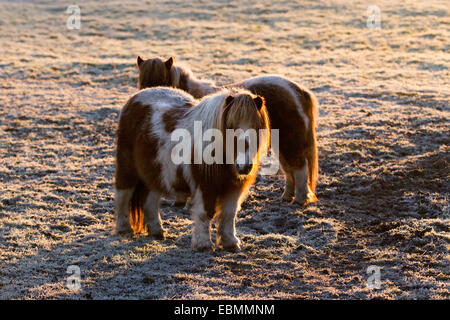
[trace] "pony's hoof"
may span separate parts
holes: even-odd
[[[241,243],[239,239],[237,238],[235,238],[231,240],[226,242],[224,241],[219,241],[218,246],[218,247],[223,249],[224,250],[232,252],[237,252],[241,250]]]
[[[290,203],[291,204],[293,204],[303,206],[306,204],[307,198],[306,194],[296,194],[295,196]]]
[[[307,196],[307,203],[314,203],[318,201],[318,199],[316,195],[312,192],[309,192]]]
[[[294,195],[293,192],[289,192],[286,190],[282,193],[281,200],[287,202],[291,202]]]
[[[301,196],[296,196],[293,202],[302,206],[306,206],[307,205],[318,201],[318,200],[314,193],[310,192],[308,194]]]
[[[120,224],[118,225],[117,225],[113,233],[114,235],[123,236],[129,236],[134,234],[133,230],[129,224]]]
[[[240,243],[234,243],[236,244],[232,244],[224,246],[223,245],[223,249],[226,251],[233,252],[239,252],[241,249]]]
[[[206,252],[211,251],[213,250],[213,246],[211,245],[199,245],[201,246],[196,246],[192,248],[194,251],[201,252]]]
[[[306,205],[306,201],[305,200],[301,200],[296,199],[292,200],[289,204],[296,205],[302,207],[304,207]]]
[[[114,234],[115,235],[122,237],[131,237],[134,233],[131,229],[131,231],[126,230],[123,230],[119,231],[115,231]]]
[[[191,246],[194,251],[202,252],[211,251],[213,250],[213,246],[211,242],[210,241],[208,242],[192,242],[192,244]]]
[[[165,236],[164,232],[160,232],[162,233],[158,233],[154,234],[150,233],[149,236],[157,240],[165,240]]]
[[[164,240],[165,238],[165,232],[163,228],[161,226],[157,225],[157,227],[153,226],[153,228],[149,225],[147,225],[148,235],[149,236],[155,239],[160,240]]]

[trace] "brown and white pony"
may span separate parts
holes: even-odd
[[[184,192],[191,197],[191,208],[194,225],[192,244],[193,250],[206,250],[212,248],[210,229],[211,219],[217,216],[218,227],[217,242],[218,247],[233,250],[239,249],[240,242],[235,233],[235,218],[238,210],[256,176],[261,152],[267,148],[269,132],[268,118],[263,98],[243,89],[225,89],[199,100],[180,90],[164,87],[158,87],[140,91],[128,100],[121,112],[117,134],[116,168],[115,181],[116,194],[115,201],[116,233],[141,233],[147,229],[148,234],[163,239],[164,234],[159,211],[160,197]],[[209,129],[219,130],[225,140],[227,131],[243,131],[232,137],[238,140],[247,129],[253,129],[261,133],[254,142],[245,137],[247,143],[257,143],[256,151],[250,154],[246,143],[245,148],[245,160],[240,164],[235,161],[240,154],[231,150],[233,162],[225,162],[224,158],[213,163],[189,161],[184,163],[173,162],[173,153],[178,142],[173,137],[173,133],[182,129],[194,138],[188,145],[190,161],[198,152],[193,145],[200,143],[204,148],[207,144],[202,137],[196,139],[195,126],[200,123],[203,133]],[[230,145],[221,141],[224,149]]]
[[[316,120],[318,116],[318,103],[314,93],[283,77],[275,75],[254,77],[239,83],[227,85],[224,87],[242,87],[264,98],[270,121],[271,129],[279,129],[279,160],[285,175],[286,186],[281,199],[291,201],[293,197],[295,202],[302,204],[318,201],[315,192],[318,176],[318,151],[316,137]],[[197,79],[190,70],[179,65],[174,65],[172,57],[165,61],[159,58],[144,60],[138,56],[137,61],[139,72],[138,89],[156,86],[170,86],[189,92],[197,99],[222,89],[210,82]]]

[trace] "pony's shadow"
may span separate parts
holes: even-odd
[[[201,273],[208,268],[207,260],[210,253],[192,252],[190,245],[190,235],[186,234],[174,239],[174,237],[162,241],[143,236],[128,237],[113,235],[107,232],[97,234],[91,234],[70,243],[56,246],[49,250],[40,248],[36,254],[22,259],[17,262],[6,264],[2,275],[10,280],[10,284],[3,287],[6,299],[15,298],[40,298],[38,297],[65,299],[101,299],[118,297],[130,299],[159,299],[170,298],[178,294],[175,290],[176,274]],[[72,290],[67,287],[66,283],[71,274],[68,270],[68,266],[76,266],[80,268],[81,284],[81,290]],[[27,284],[22,287],[13,284],[17,281]],[[54,294],[48,292],[49,288],[53,288]]]

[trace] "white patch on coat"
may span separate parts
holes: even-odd
[[[172,161],[171,152],[176,142],[171,140],[168,133],[165,129],[165,125],[163,119],[163,114],[168,111],[174,108],[178,108],[194,101],[193,97],[183,91],[170,88],[160,87],[145,89],[137,93],[134,101],[142,104],[151,106],[151,119],[149,119],[150,129],[149,127],[148,134],[149,134],[157,139],[160,143],[155,161],[161,165],[161,183],[170,194],[176,194],[173,190],[173,186],[177,178],[176,174],[177,170],[177,165]]]
[[[162,184],[165,186],[166,190],[171,190],[176,180],[177,165],[172,161],[172,151],[174,146],[174,142],[167,138],[170,134],[165,130],[165,126],[162,117],[163,114],[173,107],[168,105],[158,103],[154,109],[152,105],[152,110],[151,129],[150,133],[156,137],[160,143],[158,147],[158,150],[155,161],[161,165],[161,172]]]
[[[211,221],[207,215],[207,213],[204,207],[203,198],[201,190],[198,187],[195,192],[194,196],[192,200],[192,209],[191,207],[192,214],[192,218],[194,222],[194,228],[191,245],[193,250],[201,250],[208,249],[212,247],[211,239],[210,226]]]
[[[237,191],[227,195],[222,201],[220,205],[220,212],[218,216],[218,227],[217,242],[218,246],[229,249],[240,249],[240,240],[236,236],[236,230],[235,226],[236,218],[236,213],[239,211],[242,198],[240,191]]]
[[[193,97],[188,93],[184,91],[173,88],[163,87],[155,87],[153,88],[149,88],[139,91],[134,97],[134,101],[140,103],[144,105],[150,105],[153,107],[157,107],[158,104],[163,105],[172,105],[170,106],[182,105],[193,100]]]

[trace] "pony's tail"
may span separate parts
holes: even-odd
[[[306,134],[308,149],[306,156],[308,163],[308,185],[312,194],[310,197],[310,202],[314,202],[318,200],[315,194],[315,190],[317,185],[318,175],[318,151],[316,135],[316,125],[318,114],[318,107],[319,107],[317,99],[313,93],[308,90],[302,89],[300,94],[302,106],[307,110],[307,115],[310,120],[310,124]]]
[[[143,181],[139,180],[133,192],[133,194],[129,203],[129,213],[130,223],[133,230],[135,234],[144,232],[144,218],[143,207],[149,191],[143,182]]]

